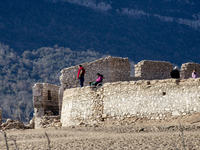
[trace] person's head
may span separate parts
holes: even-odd
[[[196,69],[194,69],[193,72],[196,72]]]
[[[82,65],[79,65],[79,67],[82,67]]]
[[[97,73],[98,78],[101,74],[99,73]]]

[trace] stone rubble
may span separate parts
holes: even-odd
[[[19,121],[17,120],[7,119],[6,122],[1,124],[0,127],[1,130],[6,130],[19,129],[17,130],[22,129],[33,129],[34,127],[34,123],[31,119],[30,124],[26,125],[25,125]]]
[[[44,116],[40,119],[40,123],[39,124],[41,128],[45,128],[56,127],[54,128],[58,127],[61,127],[62,125],[60,121],[60,117],[58,116]]]

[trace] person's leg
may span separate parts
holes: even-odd
[[[81,78],[79,78],[79,83],[81,88]]]
[[[95,86],[97,86],[98,83],[101,83],[99,82],[95,82]]]
[[[92,81],[91,86],[94,86],[95,84],[95,82],[93,82]]]
[[[81,87],[83,87],[84,78],[79,78],[80,86]]]
[[[82,88],[84,84],[84,76],[82,79]]]

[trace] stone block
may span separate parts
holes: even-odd
[[[181,115],[179,111],[173,111],[172,114],[172,116],[180,116]]]
[[[115,117],[115,112],[111,112],[111,117]]]
[[[102,117],[103,119],[107,118],[107,114],[103,114]]]

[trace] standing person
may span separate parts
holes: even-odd
[[[198,75],[195,68],[192,73],[192,78],[198,78]]]
[[[80,85],[80,87],[83,87],[84,79],[85,69],[81,66],[83,65],[79,65],[79,71],[78,69],[77,79],[79,79]]]
[[[177,66],[172,70],[171,74],[171,78],[180,78],[180,74]]]

